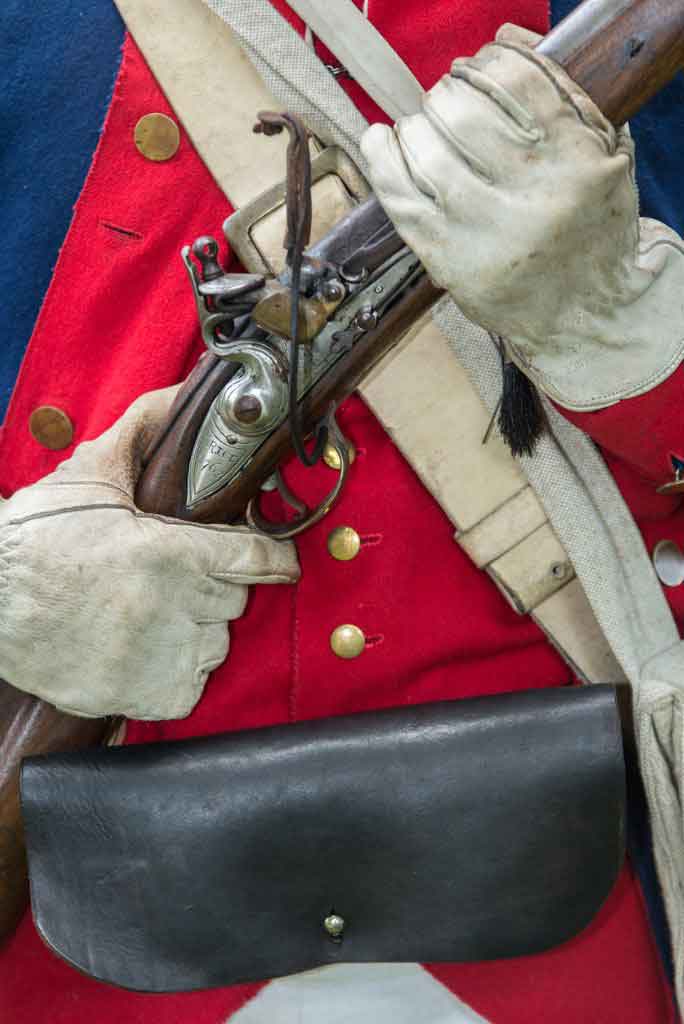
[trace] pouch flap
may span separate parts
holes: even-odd
[[[622,863],[624,839],[624,773],[619,720],[612,686],[518,693],[388,710],[199,739],[29,759],[22,770],[22,796],[28,848],[33,912],[39,933],[56,953],[92,976],[133,990],[161,992],[198,989],[274,977],[337,962],[483,960],[537,953],[570,938],[590,921],[608,894]]]

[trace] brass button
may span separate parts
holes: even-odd
[[[341,526],[332,530],[328,537],[327,546],[329,554],[334,558],[341,561],[353,560],[360,551],[361,541],[359,534],[353,528],[346,526]]]
[[[143,156],[152,161],[165,161],[173,157],[179,148],[180,140],[180,133],[177,123],[166,115],[159,113],[152,113],[144,116],[137,122],[134,132],[134,139],[136,147]]]
[[[337,627],[332,633],[330,639],[330,644],[333,651],[338,657],[346,659],[352,659],[358,657],[363,651],[365,647],[365,637],[363,633],[357,626],[350,624],[345,624]]]
[[[338,472],[341,468],[341,462],[337,451],[333,445],[329,443],[325,445],[323,452],[323,460],[328,467]],[[356,449],[352,442],[347,441],[349,463],[352,464],[356,456]]]
[[[38,443],[51,450],[61,450],[66,448],[73,442],[74,429],[71,421],[64,411],[52,406],[41,406],[34,410],[29,419],[29,429],[31,434]]]

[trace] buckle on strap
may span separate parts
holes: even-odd
[[[282,180],[228,217],[223,225],[223,231],[229,244],[243,266],[250,272],[267,275],[279,275],[285,267],[283,240],[286,230],[286,181]],[[332,146],[322,150],[311,162],[313,214],[311,242],[316,243],[351,209],[370,196],[370,186],[352,160],[340,147]]]

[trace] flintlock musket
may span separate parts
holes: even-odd
[[[268,280],[263,274],[227,275],[217,263],[215,242],[204,238],[183,251],[208,349],[180,391],[167,423],[151,447],[136,496],[141,509],[201,521],[230,522],[241,519],[281,536],[290,535],[323,515],[342,486],[347,464],[346,446],[334,423],[334,408],[440,296],[416,257],[403,245],[377,200],[372,197],[352,210],[326,237],[302,254],[307,235],[305,187],[308,156],[294,119],[262,118],[262,130],[268,132],[284,125],[293,132],[293,190],[289,210],[289,266],[280,278]],[[538,51],[561,64],[615,125],[623,124],[684,66],[684,0],[587,0],[538,44]],[[12,933],[27,904],[28,886],[18,787],[19,768],[22,757],[90,746],[105,740],[113,730],[113,721],[76,718],[0,682],[0,941]],[[318,451],[326,439],[336,447],[342,466],[337,487],[318,509],[309,512],[284,489],[299,511],[299,521],[279,529],[268,525],[258,510],[259,491],[294,448],[304,460],[312,461],[302,439],[313,430]]]

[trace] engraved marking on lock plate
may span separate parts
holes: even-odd
[[[285,383],[272,392],[259,390],[259,396],[266,411],[262,420],[269,424],[256,429],[234,421],[226,422],[225,409],[241,393],[251,391],[250,378],[257,351],[261,361],[260,367],[265,373],[265,352],[271,355],[273,378],[279,366],[286,366],[289,342],[272,334],[265,343],[242,338],[212,351],[228,360],[245,364],[245,369],[234,376],[215,398],[198,433],[190,460],[187,485],[187,507],[191,508],[229,484],[248,463],[269,435],[286,420],[288,411]],[[358,329],[354,322],[360,310],[378,300],[377,285],[383,284],[383,303],[420,267],[417,257],[406,249],[384,271],[369,278],[368,285],[353,295],[336,310],[335,318],[327,323],[312,342],[300,351],[298,393],[300,400],[347,351],[349,346],[343,339],[344,333]]]
[[[187,485],[187,503],[190,508],[217,491],[234,476],[249,459],[263,440],[282,420],[287,411],[286,365],[277,349],[259,342],[241,339],[226,347],[222,358],[241,364],[241,368],[227,383],[214,400],[199,430],[190,461]],[[246,423],[239,415],[240,402],[247,397],[253,399],[260,411],[256,419]]]

